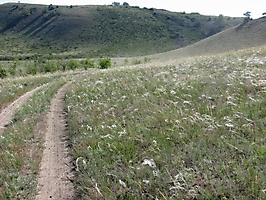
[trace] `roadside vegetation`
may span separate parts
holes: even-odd
[[[266,172],[265,168],[266,156],[265,134],[266,106],[266,48],[258,48],[249,50],[209,57],[192,58],[182,62],[177,62],[167,66],[140,65],[133,68],[121,68],[95,72],[72,84],[66,96],[66,102],[65,109],[68,114],[68,122],[69,134],[76,170],[75,182],[78,196],[83,199],[182,199],[264,199],[266,195]]]

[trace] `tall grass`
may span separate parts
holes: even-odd
[[[160,67],[155,66],[96,72],[72,85],[66,96],[66,104],[65,108],[68,113],[69,134],[72,145],[72,153],[75,160],[76,172],[76,185],[80,198],[87,199],[168,199],[172,198],[179,199],[262,199],[266,198],[266,175],[265,164],[266,160],[265,129],[266,112],[265,108],[266,102],[266,61],[264,48],[255,51],[241,52],[232,55],[193,59],[181,63],[175,62],[168,66]]]

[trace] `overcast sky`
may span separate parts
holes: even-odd
[[[127,0],[121,1],[117,0],[116,2],[120,2],[122,5],[124,1],[128,3],[132,6],[135,6],[151,8],[165,9],[170,11],[181,12],[185,11],[186,13],[197,12],[204,15],[215,15],[217,16],[221,14],[225,16],[239,17],[243,17],[243,13],[250,11],[251,13],[251,17],[255,19],[261,17],[262,17],[262,13],[266,12],[266,0],[162,0],[158,1],[150,0]],[[112,4],[113,0],[50,0],[20,0],[21,3],[29,3],[61,5],[107,5]],[[0,3],[7,2],[16,2],[18,1],[0,0]]]

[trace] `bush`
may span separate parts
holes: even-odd
[[[9,68],[9,74],[14,76],[16,73],[16,67],[17,69],[16,64],[18,63],[14,62],[14,65]]]
[[[33,75],[37,74],[37,70],[38,71],[36,66],[35,65],[31,65],[27,67],[26,72],[28,74],[32,74]]]
[[[104,59],[100,59],[99,65],[100,63],[100,69],[106,69],[110,67],[111,67],[111,59],[109,58],[102,58]]]
[[[71,59],[68,64],[69,69],[71,70],[75,70],[78,66],[78,64],[75,60]]]
[[[89,59],[85,59],[87,60],[83,60],[82,59],[81,64],[84,65],[84,69],[87,70],[87,68],[94,68],[95,66],[94,61],[93,61]]]
[[[7,77],[7,73],[6,70],[1,67],[0,68],[0,78],[3,79]]]
[[[133,65],[137,65],[142,64],[141,60],[136,60],[132,61],[132,63]]]

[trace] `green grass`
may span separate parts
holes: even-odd
[[[49,10],[49,6],[26,4],[9,3],[0,5],[0,37],[1,54],[0,59],[9,60],[16,58],[25,59],[29,58],[31,59],[42,56],[49,58],[94,57],[107,56],[111,57],[130,56],[138,56],[168,51],[191,44],[242,22],[243,18],[236,18],[212,16],[205,16],[194,13],[191,14],[179,13],[153,9],[144,9],[129,7],[95,6],[75,6],[71,7],[53,5],[53,9]]]
[[[39,170],[39,166],[42,156],[42,151],[46,126],[45,117],[48,111],[51,98],[52,98],[57,90],[65,81],[57,77],[56,80],[39,90],[30,98],[26,104],[19,109],[15,114],[12,122],[0,137],[0,163],[1,161],[0,170],[0,199],[34,199],[36,194],[36,184],[37,186],[36,177]]]
[[[3,80],[0,80],[0,86],[1,84],[0,93],[0,110],[5,106],[10,103],[12,102],[20,96],[36,87],[46,83],[52,80],[52,76],[38,76],[32,77],[34,76],[30,76],[26,78],[24,77],[20,77]]]
[[[167,66],[158,66],[112,69],[93,73],[89,76],[85,76],[70,87],[66,97],[66,103],[65,108],[68,113],[69,136],[76,167],[76,174],[75,183],[78,195],[84,199],[94,199],[98,198],[109,199],[168,199],[172,198],[181,199],[265,199],[266,179],[265,163],[266,159],[265,133],[266,103],[265,82],[266,72],[265,57],[266,53],[265,48],[244,51],[229,55],[224,55],[179,61]]]

